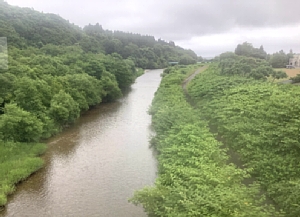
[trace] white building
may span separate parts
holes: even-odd
[[[289,65],[296,67],[300,67],[300,54],[295,54],[293,58],[290,58],[289,63]]]

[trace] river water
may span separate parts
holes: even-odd
[[[113,103],[103,104],[87,112],[72,126],[48,141],[49,149],[43,157],[46,163],[44,168],[19,185],[16,192],[10,197],[6,209],[0,213],[0,217],[131,217],[141,217],[146,216],[141,207],[137,207],[127,202],[135,191],[147,185],[153,185],[156,175],[157,168],[155,155],[149,147],[149,140],[151,133],[151,117],[146,113],[149,107],[160,82],[162,70],[151,70],[138,78],[129,91],[123,98]]]

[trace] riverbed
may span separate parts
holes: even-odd
[[[146,216],[142,208],[128,203],[128,199],[133,195],[134,191],[146,186],[153,185],[156,177],[157,168],[155,154],[149,146],[149,140],[152,133],[151,124],[151,117],[146,113],[149,107],[160,82],[162,70],[150,70],[136,80],[129,91],[117,102],[101,104],[82,115],[75,124],[66,129],[61,133],[47,141],[49,147],[43,158],[45,162],[45,167],[17,186],[16,192],[10,196],[6,209],[0,213],[0,217],[81,217],[85,216],[92,217],[141,217]]]

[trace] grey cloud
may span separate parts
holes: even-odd
[[[299,10],[300,8],[300,1],[296,0],[254,0],[250,1],[234,0],[167,0],[163,1],[155,0],[150,1],[132,0],[101,0],[103,1],[89,0],[82,1],[76,0],[71,1],[49,0],[42,1],[34,0],[25,1],[17,0],[8,0],[8,2],[18,2],[22,5],[27,5],[43,11],[57,13],[63,17],[81,26],[99,22],[106,29],[130,31],[170,38],[175,40],[196,35],[202,35],[220,33],[227,31],[236,26],[249,27],[281,26],[300,22]]]
[[[282,50],[287,53],[291,49],[296,53],[300,53],[299,46],[299,42],[295,41],[289,42],[283,41],[285,40],[279,41],[271,41],[265,40],[262,44],[262,42],[263,41],[252,38],[251,43],[256,47],[258,47],[263,44],[264,50],[271,54],[280,51],[278,50]],[[194,50],[196,54],[200,55],[204,57],[213,57],[227,51],[231,51],[233,52],[236,47],[238,43],[243,43],[244,41],[240,40],[242,41],[237,41],[236,44],[230,44],[224,43],[224,44],[220,46],[220,45],[209,44],[209,46],[203,46],[203,44],[195,44],[191,47],[190,48]],[[187,47],[185,43],[181,43],[183,44],[180,46]]]
[[[125,22],[119,22],[119,11],[115,14],[110,14],[110,17],[101,17],[102,23],[105,28],[111,28],[143,33],[144,34],[151,34],[171,40],[179,40],[188,37],[205,35],[210,34],[223,33],[235,27],[278,27],[290,24],[300,23],[300,17],[298,13],[300,6],[300,1],[294,0],[268,0],[262,1],[254,0],[250,1],[230,0],[215,0],[205,1],[193,0],[185,1],[179,0],[169,1],[157,2],[157,4],[146,4],[145,7],[140,7],[140,13],[133,17],[130,16],[130,11],[126,12],[123,16],[131,19],[124,19]],[[137,23],[133,22],[135,19],[142,21]],[[107,27],[106,23],[112,25]],[[138,4],[140,6],[144,4]]]
[[[258,28],[273,27],[275,28],[287,25],[300,24],[300,18],[299,14],[300,4],[300,0],[222,0],[151,0],[87,0],[83,1],[75,0],[46,0],[42,1],[38,0],[5,0],[23,6],[32,7],[39,11],[50,12],[61,15],[64,18],[82,27],[89,24],[100,23],[104,29],[117,30],[152,35],[158,38],[175,41],[188,40],[196,36],[201,36],[226,33],[235,28]]]
[[[219,0],[212,0],[203,4],[204,1],[189,1],[185,4],[178,4],[177,6],[178,1],[175,1],[172,7],[167,10],[167,14],[161,25],[161,29],[166,29],[171,31],[169,32],[180,33],[184,33],[195,35],[201,35],[221,33],[238,26],[243,27],[277,27],[289,24],[294,24],[300,22],[299,10],[300,6],[300,1],[294,0],[285,1],[276,0],[254,1],[256,0],[249,1],[231,0],[233,1]],[[180,30],[175,31],[171,26],[178,26]],[[292,8],[289,7],[293,4]]]

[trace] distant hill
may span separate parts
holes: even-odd
[[[156,40],[153,36],[142,35],[134,33],[130,33],[119,31],[104,30],[101,25],[87,25],[82,29],[59,16],[54,14],[49,14],[41,13],[29,8],[21,8],[16,6],[12,6],[2,0],[0,0],[0,37],[8,37],[8,45],[23,49],[29,46],[40,48],[48,44],[63,46],[78,45],[86,52],[110,54],[115,53],[121,54],[122,58],[130,58],[138,67],[147,68],[159,68],[166,67],[170,61],[179,61],[184,58],[189,63],[195,63],[197,59],[197,55],[191,50],[186,50],[178,46],[173,42],[167,42],[161,39]]]

